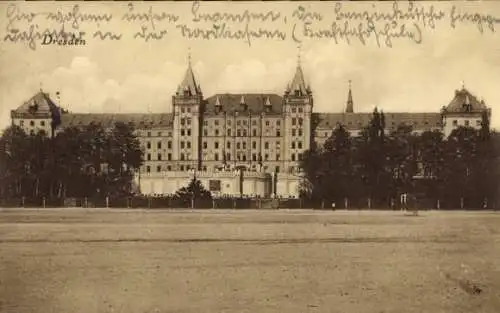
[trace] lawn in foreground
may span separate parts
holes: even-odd
[[[419,217],[405,216],[400,212],[200,211],[196,212],[80,210],[9,210],[0,212],[0,312],[124,312],[360,312],[500,312],[500,212],[421,212]]]

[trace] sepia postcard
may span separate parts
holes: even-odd
[[[500,18],[500,2],[490,1],[129,1],[3,1],[0,10],[0,312],[340,312],[500,312],[500,215]]]

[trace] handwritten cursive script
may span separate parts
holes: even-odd
[[[16,44],[20,43],[25,44],[34,51],[42,41],[51,42],[50,38],[57,38],[56,42],[65,42],[64,38],[74,38],[73,42],[85,42],[88,46],[95,40],[109,42],[132,40],[146,42],[153,41],[185,39],[194,40],[228,40],[244,42],[250,47],[255,40],[287,41],[292,40],[299,43],[308,40],[330,40],[337,43],[369,45],[374,44],[380,47],[393,47],[399,42],[405,41],[412,44],[421,44],[429,32],[446,27],[451,31],[467,27],[475,27],[482,36],[485,32],[496,33],[496,25],[500,23],[500,18],[488,12],[474,12],[472,5],[467,7],[455,5],[447,7],[430,3],[372,3],[368,5],[356,6],[339,2],[331,4],[287,4],[287,10],[278,10],[276,4],[270,9],[266,9],[264,4],[251,8],[246,6],[230,4],[226,6],[213,5],[206,2],[195,1],[189,4],[184,4],[185,14],[179,14],[172,10],[167,10],[168,5],[126,3],[109,6],[105,6],[103,12],[98,12],[95,6],[79,4],[53,6],[52,9],[36,10],[31,6],[14,3],[5,6],[5,33],[1,35],[4,43]]]

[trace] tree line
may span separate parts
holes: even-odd
[[[82,127],[71,127],[65,128],[52,137],[42,131],[34,135],[27,135],[20,126],[13,125],[6,129],[0,139],[0,197],[7,198],[34,197],[49,197],[53,198],[106,196],[117,197],[127,195],[133,192],[133,179],[135,171],[144,163],[139,141],[134,134],[133,126],[123,123],[117,123],[110,129],[106,129],[99,125],[93,124]]]
[[[300,166],[306,176],[301,187],[301,196],[310,199],[342,203],[346,199],[357,202],[370,200],[372,204],[386,206],[393,201],[397,202],[401,193],[410,193],[435,203],[439,200],[444,204],[457,208],[461,206],[477,206],[498,199],[500,175],[500,137],[498,133],[490,131],[489,118],[484,114],[481,128],[477,130],[469,127],[457,127],[446,139],[441,131],[426,131],[420,134],[414,133],[411,126],[402,124],[390,132],[386,132],[384,115],[375,109],[369,125],[362,129],[359,136],[351,137],[349,133],[342,125],[338,125],[322,148],[314,145],[302,155]]]

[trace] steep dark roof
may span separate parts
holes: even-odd
[[[191,95],[200,95],[202,94],[200,86],[197,83],[190,63],[189,63],[182,82],[179,86],[177,92],[179,94],[184,94],[182,93],[187,92]]]
[[[313,118],[318,119],[318,128],[327,129],[335,128],[339,123],[349,130],[358,130],[368,125],[373,115],[372,113],[313,113]],[[441,117],[440,113],[384,113],[385,117],[386,128],[390,128],[403,124],[412,125],[415,130],[420,130],[433,128],[441,126]]]
[[[43,91],[40,91],[32,97],[17,108],[13,112],[17,113],[40,114],[51,114],[58,109],[57,105],[52,101],[48,93],[44,93]]]
[[[236,112],[239,114],[254,114],[256,115],[265,112],[268,114],[282,114],[282,104],[283,98],[275,94],[259,94],[245,93],[243,94],[217,94],[206,99],[205,114],[211,115],[215,115],[217,111],[215,106],[220,105],[220,114],[226,113],[233,114]],[[246,110],[241,104],[242,99],[246,105]],[[265,111],[268,106],[270,108],[269,112]]]
[[[485,105],[484,101],[480,101],[472,94],[466,89],[462,88],[461,90],[456,90],[455,95],[453,99],[450,103],[444,110],[448,113],[458,113],[477,112],[481,112],[487,109],[486,105]]]
[[[62,127],[67,127],[74,126],[78,127],[93,124],[91,123],[100,124],[105,128],[109,127],[113,127],[116,122],[132,123],[136,129],[143,129],[160,128],[171,127],[173,123],[173,117],[172,113],[158,114],[93,114],[70,113],[62,115]]]

